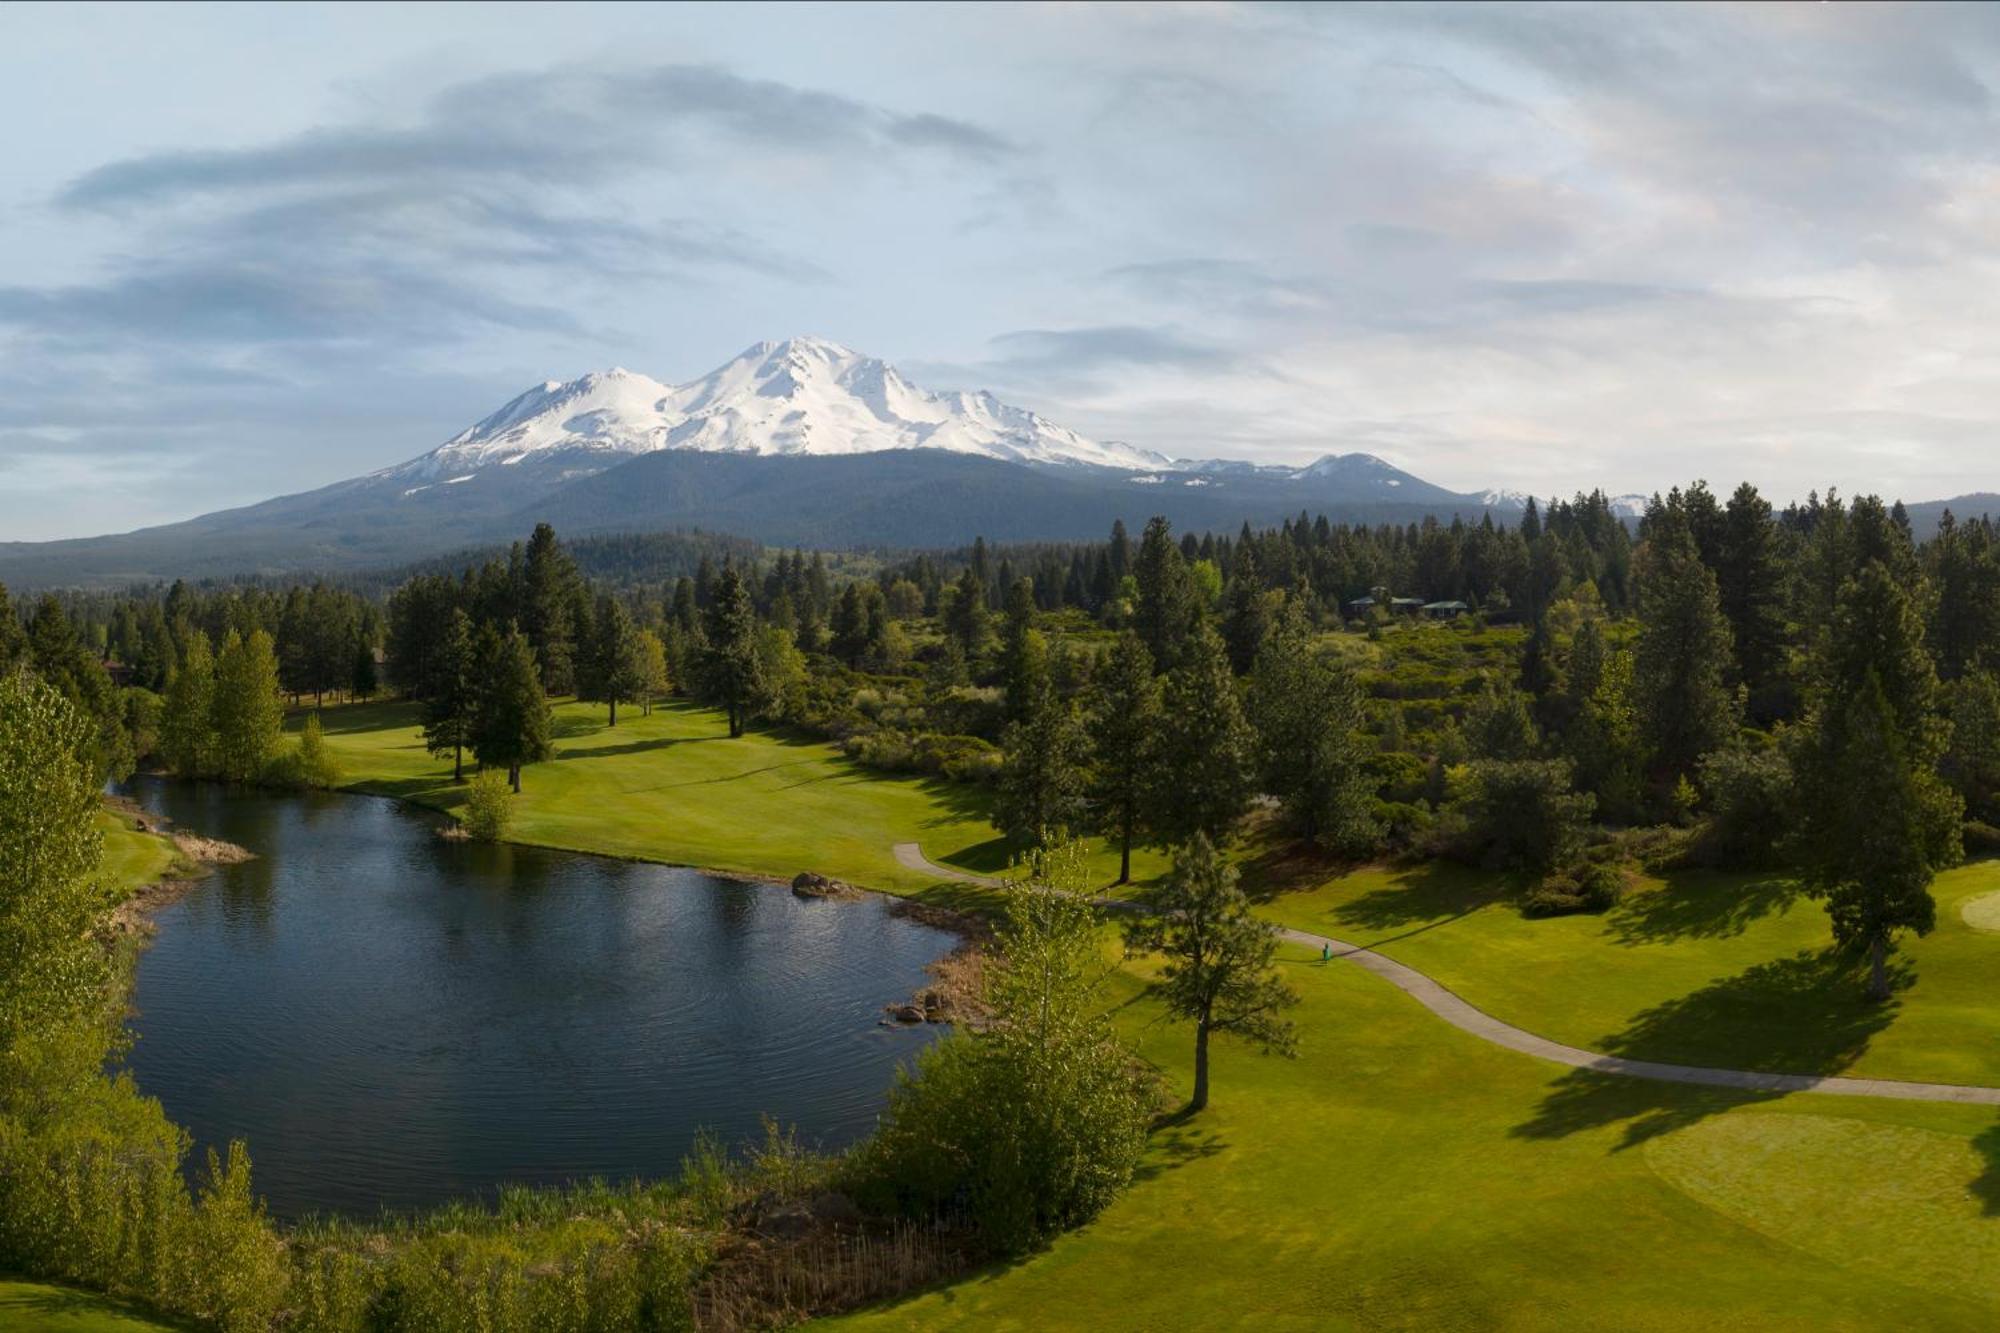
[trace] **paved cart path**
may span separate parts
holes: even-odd
[[[1327,951],[1331,957],[1358,966],[1405,992],[1445,1022],[1497,1046],[1570,1067],[1652,1080],[1780,1093],[1796,1092],[2000,1106],[2000,1088],[1853,1077],[1770,1073],[1662,1063],[1608,1055],[1556,1042],[1506,1023],[1473,1006],[1425,974],[1374,951],[1324,935],[1283,927],[1277,933],[1288,942]],[[937,865],[924,857],[917,843],[901,843],[893,848],[897,861],[905,868],[951,880],[996,887],[1005,881]],[[1131,906],[1113,899],[1099,899],[1100,904],[1114,908]]]

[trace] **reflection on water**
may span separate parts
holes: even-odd
[[[923,984],[922,965],[950,948],[948,935],[889,915],[884,901],[806,902],[779,888],[728,881],[684,870],[534,849],[442,841],[425,816],[386,800],[328,795],[286,795],[141,779],[129,794],[182,827],[249,847],[258,859],[220,869],[158,918],[159,933],[137,969],[132,1066],[141,1085],[204,1145],[248,1138],[258,1187],[278,1215],[414,1207],[508,1182],[667,1175],[704,1125],[732,1142],[753,1135],[766,1112],[828,1147],[851,1141],[870,1128],[898,1064],[935,1033],[880,1027],[880,1007]]]

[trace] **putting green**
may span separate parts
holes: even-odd
[[[1967,899],[1961,906],[1961,915],[1966,924],[1977,930],[2000,933],[2000,891],[1986,893]]]
[[[1662,1178],[1707,1206],[1767,1237],[1829,1261],[1910,1286],[1991,1301],[2000,1297],[2000,1152],[1992,1132],[1974,1139],[1917,1127],[1807,1114],[1756,1114],[1714,1117],[1647,1143],[1646,1160]]]

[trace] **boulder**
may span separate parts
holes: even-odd
[[[800,872],[791,883],[792,890],[797,897],[812,899],[844,899],[859,898],[860,891],[847,883],[812,872]]]

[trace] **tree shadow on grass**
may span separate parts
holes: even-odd
[[[1984,1170],[1969,1186],[1971,1192],[1981,1203],[1986,1216],[2000,1215],[2000,1123],[1973,1137],[1972,1144],[1985,1160]]]
[[[1509,877],[1442,862],[1429,862],[1399,873],[1391,886],[1373,890],[1335,908],[1332,915],[1341,926],[1376,932],[1415,926],[1428,929],[1468,916],[1479,909],[1510,898],[1516,886]]]
[[[1658,888],[1628,896],[1607,916],[1608,931],[1617,943],[1630,946],[1694,939],[1724,938],[1739,935],[1755,920],[1788,909],[1802,894],[1797,882],[1775,875],[1746,880],[1733,876],[1699,873],[1674,876]]]
[[[53,1326],[60,1320],[65,1328],[73,1321],[79,1327],[97,1327],[104,1321],[118,1317],[171,1329],[191,1329],[196,1326],[174,1317],[151,1312],[141,1305],[89,1292],[53,1287],[43,1287],[33,1291],[0,1295],[0,1326],[26,1328]]]
[[[1896,1018],[1901,1001],[1873,1002],[1864,993],[1865,960],[1831,948],[1805,952],[1759,965],[1642,1012],[1627,1027],[1596,1045],[1605,1054],[1655,1062],[1800,1075],[1833,1075],[1849,1067]],[[1681,1084],[1579,1069],[1558,1078],[1532,1118],[1510,1131],[1517,1138],[1550,1139],[1623,1123],[1621,1150],[1737,1106],[1787,1095],[1772,1090]],[[1899,960],[1891,977],[1898,992],[1913,983],[1908,964]]]
[[[1149,1144],[1149,1152],[1133,1172],[1134,1183],[1156,1179],[1183,1166],[1218,1155],[1227,1149],[1228,1143],[1200,1122],[1198,1115],[1192,1117],[1183,1109],[1156,1120]]]

